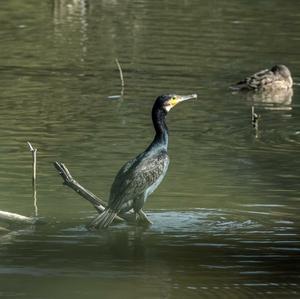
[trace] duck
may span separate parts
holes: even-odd
[[[258,72],[246,78],[231,86],[230,85],[230,89],[234,91],[249,91],[260,92],[272,90],[274,91],[279,90],[286,90],[291,89],[293,85],[293,81],[290,70],[284,65],[278,64],[269,69],[265,69]]]

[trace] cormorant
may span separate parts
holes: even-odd
[[[292,88],[293,82],[289,69],[284,65],[275,65],[270,69],[266,69],[258,72],[231,86],[230,88],[233,90],[242,91],[268,91],[273,90],[273,91]]]
[[[148,197],[158,186],[166,175],[169,163],[169,159],[167,151],[168,147],[168,129],[165,122],[165,118],[168,112],[177,104],[186,100],[197,98],[196,94],[186,96],[172,95],[162,95],[157,98],[152,109],[152,119],[154,128],[156,133],[152,143],[148,146],[146,150],[133,159],[127,162],[118,172],[111,187],[109,200],[106,209],[90,223],[89,228],[105,228],[109,226],[117,215],[124,213],[132,209],[142,220],[151,224],[151,222],[144,213],[142,209]]]

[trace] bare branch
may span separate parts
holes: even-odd
[[[78,183],[72,176],[70,172],[66,166],[62,163],[56,161],[55,163],[54,161],[54,166],[57,170],[64,181],[63,184],[69,187],[92,204],[93,206],[98,212],[100,214],[103,212],[107,205],[104,201]],[[132,213],[126,213],[116,217],[115,220],[119,222],[125,220],[129,222],[135,222],[135,215]]]
[[[66,166],[62,163],[58,162],[54,162],[54,165],[65,182],[63,184],[71,188],[72,189],[81,196],[83,197],[91,203],[100,213],[104,211],[106,205],[104,201],[99,198],[91,192],[87,190],[82,186],[74,179],[73,178]]]

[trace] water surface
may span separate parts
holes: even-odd
[[[38,200],[39,214],[48,223],[32,227],[9,227],[10,232],[0,232],[0,295],[5,298],[129,298],[298,298],[300,269],[299,206],[300,88],[299,35],[300,3],[291,1],[282,6],[281,1],[228,1],[224,3],[194,0],[176,1],[117,1],[62,1],[13,1],[0,3],[1,42],[0,61],[0,199],[1,209],[28,215],[33,215],[31,187],[31,157],[26,144],[29,139],[38,149]],[[169,153],[171,162],[166,178],[147,203],[145,210],[154,224],[148,229],[120,224],[102,232],[88,232],[84,227],[95,215],[95,211],[87,202],[65,187],[52,165],[55,160],[64,161],[79,182],[106,200],[114,176],[123,163],[145,149],[154,135],[149,113],[156,96],[170,92],[181,94],[198,93],[199,99],[176,107],[168,116],[170,135]],[[290,67],[296,84],[293,95],[286,101],[253,98],[230,93],[226,87],[246,75],[276,63],[283,63]],[[120,80],[115,58],[119,59],[123,69],[125,84],[123,100],[113,100],[108,97],[121,94]],[[260,116],[258,131],[251,127],[251,105]]]

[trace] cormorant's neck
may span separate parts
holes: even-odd
[[[150,145],[148,149],[157,147],[161,147],[166,149],[167,151],[168,143],[168,129],[165,122],[166,115],[167,113],[162,109],[157,109],[153,108],[152,113],[152,118],[153,124],[156,134],[153,141]]]

